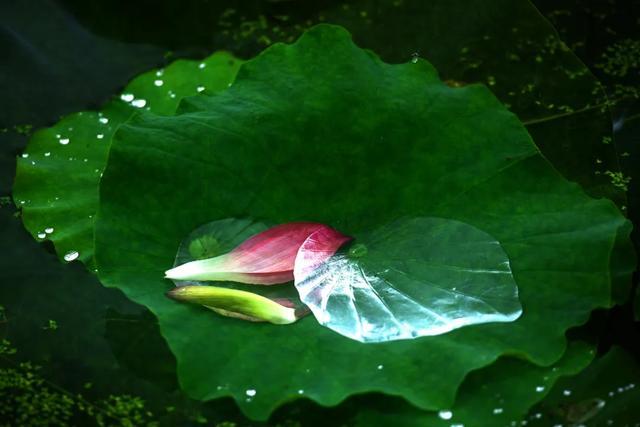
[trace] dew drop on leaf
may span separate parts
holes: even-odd
[[[69,251],[63,257],[65,261],[70,262],[76,260],[79,256],[79,255],[78,251]]]
[[[442,410],[438,412],[438,416],[442,419],[444,420],[448,420],[452,418],[453,417],[453,413],[451,411],[447,410]]]
[[[131,105],[137,108],[141,108],[145,106],[146,104],[146,100],[142,99],[136,99],[131,102]]]

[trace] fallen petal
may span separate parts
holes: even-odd
[[[334,253],[342,244],[352,239],[325,225],[317,223],[299,222],[279,225],[257,234],[248,239],[228,253],[217,257],[189,262],[169,270],[165,272],[165,278],[180,280],[211,281],[231,281],[243,283],[268,285],[288,282],[293,280],[293,272],[296,256],[300,247],[310,235],[319,232],[328,239],[333,239],[331,243],[323,242],[323,246],[335,247]],[[327,257],[334,254],[325,252]]]
[[[293,323],[300,317],[293,308],[286,307],[272,300],[250,292],[233,289],[209,286],[181,286],[168,291],[166,295],[175,300],[202,305],[223,315],[253,321],[264,321],[276,324],[288,324]]]
[[[400,220],[366,234],[347,251],[336,252],[334,237],[322,230],[311,235],[299,250],[295,265],[295,286],[303,303],[309,307],[319,323],[349,338],[363,342],[382,342],[443,334],[463,326],[494,322],[513,322],[522,314],[522,308],[518,296],[518,288],[512,273],[508,256],[496,239],[485,232],[463,222],[443,218],[420,217]]]

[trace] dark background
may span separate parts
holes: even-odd
[[[123,413],[137,424],[158,416],[166,423],[183,425],[230,420],[245,422],[231,401],[220,401],[205,405],[187,400],[177,392],[173,357],[159,336],[153,315],[126,300],[118,291],[105,289],[80,265],[59,263],[50,244],[36,243],[24,229],[10,197],[16,158],[23,150],[33,129],[54,124],[63,115],[77,111],[98,108],[137,74],[180,57],[201,58],[222,47],[243,58],[249,58],[274,40],[289,41],[321,16],[342,13],[345,23],[352,19],[339,1],[278,0],[233,2],[229,1],[94,1],[0,0],[0,225],[0,317],[0,339],[8,337],[18,350],[15,355],[0,355],[0,366],[10,367],[24,360],[39,364],[47,386],[73,394],[80,392],[92,403],[125,393],[144,397],[155,412],[153,416],[134,406]],[[640,222],[640,42],[640,1],[535,0],[536,7],[555,26],[561,38],[602,82],[610,98],[615,149],[622,173],[631,178],[628,192],[617,200],[638,229]],[[638,322],[634,322],[632,300],[609,311],[595,312],[585,330],[599,337],[599,352],[604,353],[614,345],[621,346],[640,361],[640,336]],[[309,403],[281,410],[273,421],[300,420],[311,423],[315,409]],[[626,74],[606,66],[613,46],[628,46],[616,60],[628,66]],[[405,62],[417,48],[408,43],[405,49],[386,52],[386,61]],[[64,299],[67,292],[73,292],[79,304],[71,313]],[[350,408],[344,405],[330,412],[336,421],[348,415]],[[367,1],[362,3],[375,15],[381,2]],[[61,326],[56,332],[47,327],[49,319],[57,319]],[[276,25],[284,29],[277,37],[264,29]],[[86,414],[76,414],[75,422],[82,424],[92,418]],[[402,35],[403,28],[385,28],[384,33]],[[638,248],[637,231],[632,236]],[[120,403],[132,405],[126,398]]]

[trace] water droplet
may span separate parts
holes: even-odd
[[[129,93],[122,93],[120,97],[121,100],[126,102],[130,102],[134,100],[134,95]]]
[[[49,152],[45,152],[44,155],[46,157],[48,157],[52,154]]]
[[[417,52],[413,52],[411,56],[411,62],[415,64],[416,63],[418,62],[419,58],[419,53]]]
[[[37,237],[41,239],[44,239],[46,237],[46,233],[45,232],[41,232],[37,234]]]
[[[70,251],[65,254],[63,258],[64,258],[65,261],[70,262],[76,260],[79,256],[79,255],[78,251]]]
[[[142,99],[136,99],[131,102],[131,105],[135,107],[140,108],[144,107],[146,104],[146,100]]]
[[[28,158],[29,156],[29,154],[28,153],[24,153],[20,156],[23,158]]]
[[[304,390],[302,389],[300,389],[296,392],[300,395],[304,394]]]
[[[381,364],[377,366],[378,371],[379,370],[381,370],[385,367]]]
[[[109,121],[109,119],[105,117],[101,117],[100,119],[99,117],[99,122],[103,124],[107,124]]]
[[[104,138],[104,134],[98,134],[96,135],[97,139],[102,139]]]
[[[563,393],[564,396],[570,396],[572,392],[570,391],[572,390],[567,390],[569,389],[563,391]]]
[[[503,412],[503,408],[494,408],[493,410],[493,414],[495,415],[502,414]]]
[[[251,397],[255,396],[257,392],[256,391],[255,389],[247,389],[249,390],[245,390],[247,391],[245,392],[247,396]]]
[[[157,71],[156,72],[155,74],[157,74],[155,75],[159,77],[163,75],[164,71],[165,70],[161,69]]]
[[[164,84],[163,80],[162,80],[159,79],[154,81],[154,85],[158,87],[162,86]]]
[[[201,92],[205,90],[205,87],[203,86],[199,86],[196,88],[197,92]]]
[[[438,412],[439,419],[440,418],[444,420],[448,420],[452,418],[453,417],[453,413],[451,411],[447,410],[442,410]]]
[[[204,63],[200,63],[198,67],[200,69],[204,69],[206,66],[206,64]]]
[[[48,227],[44,229],[45,233],[50,234],[54,232],[54,228],[52,227]]]
[[[59,141],[59,143],[63,145],[67,145],[70,141],[70,139],[68,138],[61,138]]]
[[[464,427],[464,425],[462,424],[451,424],[451,426],[449,427]]]
[[[543,386],[537,386],[535,389],[536,392],[543,392],[545,389],[545,387]]]
[[[88,162],[88,158],[84,158],[83,160],[84,162]]]

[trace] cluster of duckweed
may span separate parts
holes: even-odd
[[[320,13],[302,22],[287,15],[275,15],[267,17],[263,14],[258,15],[255,19],[249,19],[234,8],[226,8],[219,17],[217,24],[221,29],[220,34],[235,41],[256,41],[259,45],[268,46],[276,42],[293,42],[302,32],[319,23],[325,22],[327,18],[324,14]],[[356,8],[346,2],[341,5],[341,14],[351,20],[355,19],[372,25],[373,20],[367,11]],[[394,0],[393,6],[398,7],[402,5],[403,0]]]
[[[314,20],[309,19],[303,23],[292,23],[288,15],[282,15],[274,16],[271,23],[265,15],[261,14],[255,19],[247,19],[244,15],[239,15],[237,10],[233,8],[226,8],[219,17],[218,24],[222,29],[221,34],[226,37],[230,37],[233,41],[246,40],[256,40],[259,45],[268,46],[278,41],[293,42],[298,35],[306,29],[325,19],[321,16]]]
[[[92,403],[88,401],[80,394],[75,395],[46,381],[40,373],[40,367],[30,362],[13,363],[7,356],[15,355],[17,351],[6,338],[0,341],[0,356],[4,366],[0,370],[0,427],[11,427],[68,426],[77,425],[80,419],[82,425],[133,427],[141,426],[154,427],[158,425],[153,416],[145,407],[145,403],[141,398],[128,395],[112,395]],[[1,317],[4,311],[0,310]]]
[[[29,136],[32,132],[33,128],[33,124],[25,124],[21,125],[14,125],[13,130],[17,133],[21,135]]]
[[[138,397],[127,395],[111,395],[91,405],[83,400],[78,400],[78,408],[93,418],[99,427],[104,427],[116,425],[122,427],[131,427],[142,426],[153,427],[158,426],[158,422],[154,420],[153,412],[146,410],[144,401]]]
[[[45,384],[44,380],[38,373],[39,367],[26,362],[20,364],[15,368],[6,368],[0,369],[0,412],[0,425],[4,427],[15,426],[64,426],[69,425],[74,413],[75,400],[63,393],[53,390]]]
[[[601,70],[607,77],[612,78],[614,82],[609,88],[609,95],[614,101],[618,101],[632,99],[640,99],[640,87],[634,84],[628,84],[624,81],[629,77],[632,77],[640,71],[640,40],[624,39],[606,48],[602,55],[599,63],[595,64],[595,67]]]
[[[10,357],[18,352],[8,339],[1,339],[0,347],[0,427],[33,427],[56,426],[63,427],[81,425],[104,427],[157,427],[161,424],[156,416],[147,407],[145,402],[142,398],[128,394],[112,395],[91,402],[80,393],[74,394],[46,380],[40,372],[41,367],[30,362],[15,363]],[[198,413],[187,415],[188,420],[197,424],[219,427],[241,427],[241,425],[228,421],[213,424],[205,417]],[[282,423],[277,423],[274,427],[300,427],[300,422],[293,420],[288,420]],[[168,405],[165,409],[168,414],[176,412],[176,408]],[[4,317],[4,309],[0,305],[0,322]],[[90,389],[93,385],[87,382],[84,389]]]
[[[602,61],[595,66],[600,69],[609,76],[623,78],[635,71],[640,70],[640,40],[624,39],[608,47],[602,55]]]
[[[632,178],[626,176],[621,172],[616,172],[608,170],[604,172],[611,180],[612,185],[619,188],[623,191],[628,191],[628,186]]]

